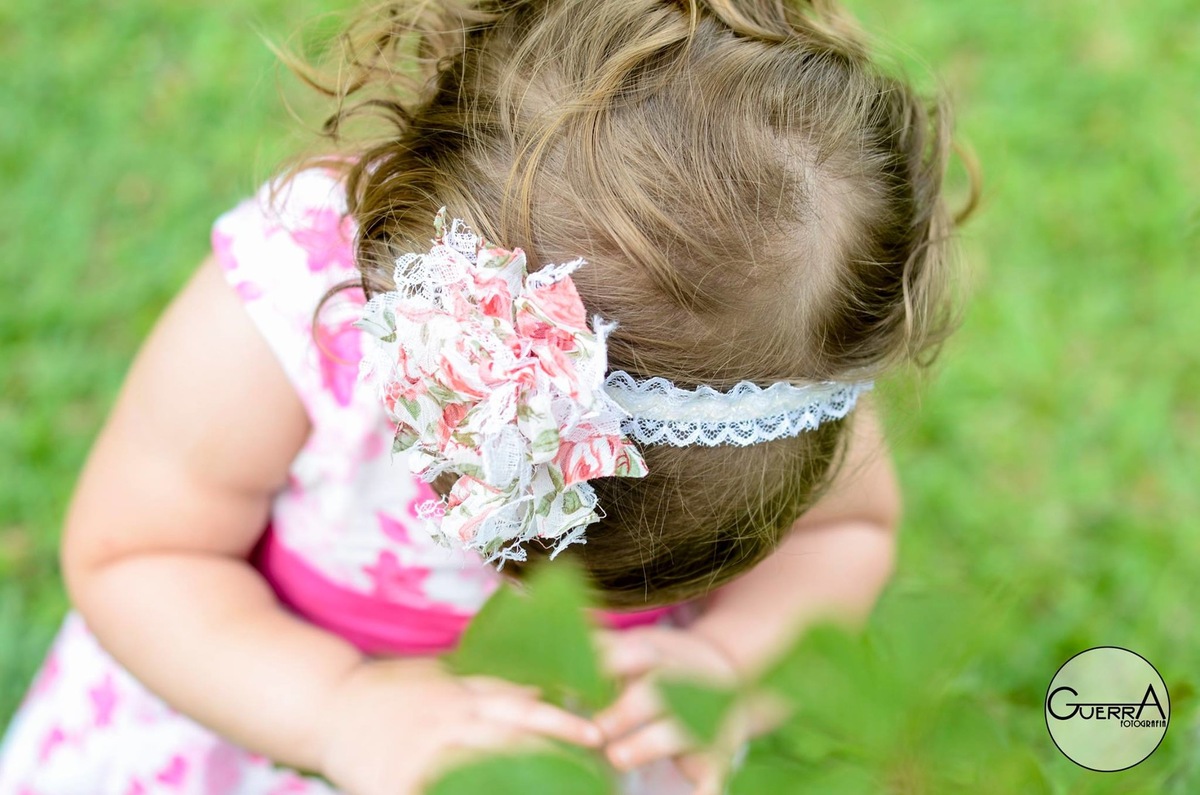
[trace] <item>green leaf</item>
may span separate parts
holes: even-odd
[[[502,755],[487,757],[450,771],[428,790],[429,795],[528,795],[532,793],[553,793],[557,795],[614,795],[615,789],[613,779],[595,758],[575,749],[564,749],[560,752],[547,752],[518,755]]]
[[[735,691],[689,682],[659,682],[658,688],[667,708],[696,739],[706,745],[712,745],[719,735],[720,729],[737,697]]]
[[[767,674],[762,684],[792,702],[795,711],[781,727],[751,744],[749,762],[734,780],[733,795],[756,793],[968,792],[986,795],[1013,792],[1043,793],[1053,791],[1036,754],[1045,753],[1044,747],[1016,741],[1011,727],[1026,721],[1029,708],[981,698],[977,688],[1008,650],[990,636],[1009,623],[1001,606],[974,599],[951,604],[912,593],[892,599],[884,621],[877,613],[863,634],[832,625],[814,626]]]
[[[729,788],[731,795],[818,795],[876,795],[893,791],[883,786],[868,772],[855,767],[838,765],[807,768],[779,763],[748,763],[734,775]],[[911,790],[916,793],[927,790]]]
[[[560,560],[538,568],[529,576],[527,594],[505,584],[492,596],[468,627],[458,648],[449,658],[451,666],[461,675],[488,675],[539,687],[548,701],[561,705],[580,705],[595,709],[612,702],[613,686],[601,674],[591,636],[592,627],[584,611],[589,606],[583,574],[569,560]]]

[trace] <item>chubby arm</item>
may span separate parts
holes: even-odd
[[[114,408],[91,453],[70,506],[60,555],[70,598],[107,651],[168,704],[236,744],[282,764],[323,775],[347,795],[415,795],[456,756],[485,749],[506,749],[549,736],[582,745],[597,745],[597,729],[586,720],[542,702],[536,692],[500,680],[456,677],[436,661],[418,657],[368,658],[344,640],[285,611],[247,557],[264,530],[271,501],[311,429],[302,405],[279,363],[213,260],[208,260],[170,306],[137,357]]]
[[[753,679],[791,645],[814,620],[827,617],[858,621],[867,616],[894,569],[895,533],[900,514],[899,488],[876,414],[865,401],[857,409],[845,462],[827,494],[797,522],[777,550],[758,566],[714,592],[705,601],[701,615],[683,629],[652,627],[602,635],[609,671],[630,681],[616,702],[594,718],[608,740],[606,752],[613,765],[625,770],[675,755],[680,768],[697,786],[696,795],[713,795],[721,791],[722,764],[702,755],[686,754],[692,744],[664,714],[652,677],[661,670],[722,682]]]
[[[285,612],[246,558],[267,522],[271,495],[284,484],[288,466],[308,436],[309,423],[297,394],[211,258],[201,267],[165,312],[135,360],[107,422],[93,446],[69,507],[59,556],[71,600],[107,651],[170,705],[252,751],[301,769],[317,769],[320,746],[315,735],[327,695],[362,659],[350,644]]]
[[[800,518],[776,551],[753,569],[708,597],[703,613],[689,628],[717,646],[742,674],[755,674],[789,646],[809,623],[819,618],[865,619],[892,573],[901,504],[899,488],[878,417],[871,403],[862,401],[854,418],[845,463],[825,496]]]

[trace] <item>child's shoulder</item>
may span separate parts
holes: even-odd
[[[275,354],[312,417],[318,404],[348,404],[358,361],[357,329],[351,328],[364,302],[361,289],[353,286],[321,304],[331,289],[358,279],[353,244],[356,226],[347,211],[344,183],[336,172],[311,167],[288,177],[274,178],[217,218],[212,228],[212,247],[217,264]]]

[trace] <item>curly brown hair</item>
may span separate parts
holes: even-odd
[[[441,205],[489,240],[525,250],[531,269],[581,256],[589,263],[574,275],[587,309],[619,323],[609,342],[609,365],[642,377],[664,376],[683,386],[869,378],[907,361],[925,362],[956,324],[948,285],[952,227],[942,190],[951,141],[945,99],[927,99],[876,63],[852,20],[826,0],[395,0],[368,11],[344,36],[335,80],[296,65],[302,77],[337,101],[324,130],[341,148],[321,163],[344,172],[363,288],[369,294],[390,289],[394,258],[421,246]],[[579,558],[608,606],[641,608],[693,597],[733,577],[766,556],[833,477],[847,424],[836,420],[796,437],[745,447],[646,447],[650,475],[642,479],[606,478],[592,481],[605,515],[569,553]],[[348,122],[366,116],[376,121],[350,136]]]

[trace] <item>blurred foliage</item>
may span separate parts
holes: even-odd
[[[698,743],[709,745],[716,743],[733,707],[737,701],[737,693],[695,682],[669,681],[659,682],[658,688],[666,708]]]
[[[1200,85],[1200,12],[1194,0],[1011,2],[851,0],[850,5],[917,79],[936,73],[957,102],[959,131],[983,164],[984,202],[962,234],[970,299],[962,327],[931,377],[897,376],[879,390],[907,500],[898,574],[862,639],[815,634],[797,654],[791,681],[808,717],[780,734],[778,753],[794,759],[797,785],[829,792],[1200,792],[1196,692],[1200,642],[1191,613],[1200,563],[1200,319],[1196,262],[1200,249]],[[231,0],[223,3],[0,0],[0,172],[3,176],[0,311],[0,719],[12,713],[66,609],[55,555],[66,499],[139,341],[206,251],[211,220],[273,172],[284,157],[310,145],[319,116],[294,79],[283,76],[259,34],[313,53],[352,0]],[[1169,686],[1175,714],[1163,744],[1146,762],[1124,773],[1101,775],[1077,768],[1054,749],[1041,718],[1040,701],[1057,667],[1080,649],[1099,644],[1127,645],[1155,663]],[[300,123],[286,111],[280,91],[299,106]],[[757,746],[744,775],[764,770]],[[962,195],[963,169],[955,166],[955,193]]]
[[[489,795],[528,795],[535,792],[554,793],[564,795],[611,795],[612,788],[604,768],[596,758],[564,748],[558,751],[514,756],[498,756],[487,758],[452,771],[430,788],[429,795],[478,795],[485,792]]]
[[[580,574],[570,561],[563,560],[539,569],[531,579],[528,594],[509,586],[494,594],[470,623],[458,648],[449,658],[453,670],[460,675],[485,674],[541,688],[542,697],[560,706],[596,710],[611,702],[615,692],[602,675],[590,639],[590,629],[584,611],[587,606],[586,596],[580,585]]]
[[[751,689],[766,688],[791,704],[791,715],[775,730],[754,739],[728,785],[730,795],[825,795],[891,793],[910,795],[968,792],[986,795],[1074,793],[1193,792],[1198,781],[1186,747],[1177,749],[1179,765],[1161,764],[1161,748],[1147,763],[1121,775],[1099,774],[1080,769],[1048,749],[1051,742],[1029,743],[1024,726],[1043,725],[1042,703],[1047,683],[1017,699],[998,698],[989,684],[1004,672],[1008,642],[1021,631],[1021,618],[1000,601],[971,597],[950,601],[931,593],[911,593],[891,601],[860,633],[832,625],[813,626]],[[564,566],[543,568],[520,596],[510,584],[499,594],[504,605],[519,599],[520,611],[507,608],[491,613],[487,635],[476,634],[469,644],[470,673],[503,676],[563,693],[566,673],[540,661],[549,652],[558,659],[593,660],[581,668],[596,671],[595,650],[586,632],[578,632],[583,613],[571,618],[562,605],[583,605],[585,585],[577,570]],[[618,780],[586,752],[563,746],[558,754],[547,752],[520,757],[521,780],[527,792],[620,792]],[[690,682],[669,680],[659,685],[667,708],[700,741],[710,745],[721,732],[737,694]],[[434,790],[439,795],[474,795],[488,775],[508,770],[518,756],[475,761],[445,777]],[[1172,698],[1173,725],[1195,725],[1194,698]]]

